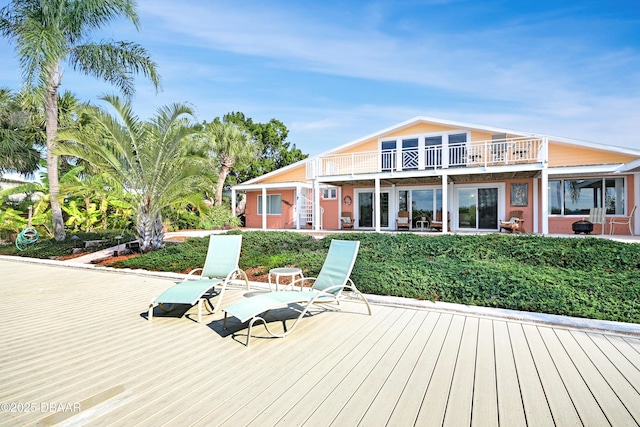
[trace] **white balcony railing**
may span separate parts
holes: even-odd
[[[543,162],[546,151],[544,138],[529,138],[523,137],[498,140],[481,141],[443,145],[436,145],[398,150],[385,150],[378,152],[364,152],[325,156],[312,159],[307,162],[307,178],[311,179],[315,177],[365,174],[383,172],[398,172],[447,168],[487,167],[537,163]]]

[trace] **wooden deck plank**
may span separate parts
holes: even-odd
[[[431,424],[518,425],[518,419],[535,424],[528,399],[539,399],[541,387],[556,425],[636,424],[640,407],[640,338],[598,333],[436,311],[376,305],[371,316],[365,316],[362,304],[343,304],[331,313],[318,312],[303,321],[297,330],[286,339],[266,338],[258,326],[251,348],[241,345],[247,326],[231,322],[228,332],[222,329],[222,313],[204,317],[204,324],[194,323],[195,307],[182,314],[155,317],[152,323],[145,318],[149,300],[173,284],[175,280],[100,269],[83,269],[9,261],[0,256],[0,290],[4,303],[0,315],[0,402],[81,403],[82,413],[45,412],[27,413],[0,412],[0,426],[51,424],[65,420],[74,425],[178,425],[235,423],[261,425],[330,425],[427,425]],[[226,305],[249,294],[234,290],[225,295]]]
[[[398,401],[408,382],[411,377],[420,373],[416,371],[418,361],[424,348],[435,328],[440,315],[434,312],[430,312],[419,329],[415,337],[409,344],[406,351],[374,399],[366,410],[366,413],[359,419],[358,424],[365,425],[386,424],[386,422],[394,411]],[[331,423],[334,425],[345,425],[347,414],[349,414],[349,410],[346,406]],[[357,395],[351,399],[359,399]]]
[[[640,350],[631,345],[631,342],[640,340],[626,337],[616,336],[605,336],[618,351],[632,364],[638,369],[640,370]]]
[[[416,364],[415,369],[416,374],[411,377],[407,383],[399,398],[395,408],[387,424],[391,426],[398,425],[414,425],[424,402],[424,397],[426,393],[440,354],[452,320],[454,316],[448,314],[440,314],[435,328],[425,345]]]
[[[598,334],[590,334],[589,337],[598,348],[612,363],[635,389],[636,391],[640,393],[640,369],[635,365],[640,363],[640,353],[633,361],[628,359],[611,341],[608,337]]]
[[[386,333],[389,326],[402,320],[404,314],[382,309],[379,314],[385,314],[364,323],[361,328],[356,328],[349,334],[339,333],[325,342],[327,324],[318,322],[318,327],[311,335],[315,342],[306,342],[289,338],[288,350],[281,370],[270,368],[262,373],[262,377],[253,374],[248,378],[229,379],[229,384],[237,386],[230,390],[228,386],[221,387],[221,391],[229,399],[223,404],[213,408],[200,416],[196,421],[201,424],[213,422],[219,423],[226,422],[232,417],[248,408],[250,413],[252,406],[267,411],[273,408],[277,409],[281,403],[284,408],[279,412],[280,416],[303,395],[311,389],[316,382],[330,374],[337,360],[342,361],[348,360],[351,353],[355,351],[366,351],[369,345],[364,337],[369,335],[375,342],[375,337]],[[268,406],[260,406],[259,401],[262,396],[271,401]],[[340,332],[344,325],[336,323],[334,326],[336,331]],[[309,353],[309,347],[318,348],[322,350]],[[295,351],[292,358],[288,356]],[[257,415],[252,413],[252,419]],[[318,346],[319,341],[322,345]]]
[[[569,394],[540,334],[538,327],[530,324],[524,324],[523,329],[545,393],[547,397],[547,401],[552,414],[554,423],[559,426],[582,426],[582,423]]]
[[[590,334],[577,331],[569,331],[574,339],[588,358],[602,378],[619,399],[629,413],[633,418],[636,424],[640,425],[640,395],[638,391],[611,361],[595,344],[591,339]],[[640,387],[640,384],[635,385]]]
[[[370,407],[373,402],[387,383],[402,359],[410,348],[414,349],[409,345],[415,341],[421,329],[429,327],[424,324],[428,317],[428,313],[417,311],[410,322],[395,339],[389,341],[385,352],[376,363],[368,366],[364,363],[356,365],[340,383],[329,394],[325,396],[322,402],[306,421],[311,425],[317,424],[323,421],[329,421],[335,425],[356,425]],[[401,392],[397,389],[392,390],[386,389],[390,394],[385,397],[392,399]],[[387,412],[379,414],[383,418],[388,418],[393,408],[392,406]],[[380,411],[385,411],[384,405],[376,408]]]
[[[609,421],[603,412],[584,379],[572,360],[573,353],[570,355],[560,341],[556,334],[556,330],[552,328],[540,327],[539,331],[542,338],[569,394],[584,426],[602,426],[611,425]]]
[[[512,345],[521,393],[527,424],[539,426],[553,426],[554,422],[548,402],[547,397],[539,376],[538,369],[532,357],[529,345],[525,337],[521,324],[510,322],[508,325],[509,334]]]
[[[632,416],[602,375],[592,361],[589,355],[585,354],[570,331],[566,330],[556,330],[556,334],[564,347],[571,356],[573,362],[588,386],[591,392],[596,399],[610,423],[615,426],[622,425],[632,425],[636,424]]]
[[[271,366],[267,378],[261,383],[258,379],[258,386],[275,399],[274,403],[264,409],[260,416],[268,419],[264,425],[273,425],[282,415],[284,409],[310,389],[308,384],[313,382],[313,375],[319,380],[333,368],[332,360],[337,359],[342,360],[367,336],[380,329],[382,325],[394,323],[399,318],[399,312],[376,307],[380,313],[374,320],[351,332],[340,335],[332,342],[333,348],[329,349],[325,346],[317,353],[322,359],[313,364],[312,355],[307,356],[305,347],[297,340],[285,349],[287,353],[291,352],[291,347],[301,350],[294,359],[283,360],[288,368],[284,375],[299,371],[304,381],[296,380],[280,394],[274,392],[274,388],[279,386],[272,383],[278,379],[272,373]],[[201,416],[194,419],[189,416],[190,407],[197,406],[205,392],[212,392],[223,383],[244,381],[243,377],[223,375],[210,382],[204,381],[200,388],[192,391],[193,397],[185,396],[167,407],[162,411],[174,414],[164,417],[163,422],[196,422]],[[225,394],[225,399],[220,399],[215,403],[219,406],[225,406],[227,401],[233,399],[228,390]],[[164,414],[159,413],[157,418],[158,422],[162,419]],[[258,375],[247,372],[248,377]],[[276,356],[276,361],[282,357]],[[185,413],[180,416],[180,411]],[[316,333],[322,333],[321,329]],[[149,419],[153,422],[154,418]]]
[[[451,387],[452,377],[455,369],[455,365],[460,347],[462,334],[464,330],[465,316],[454,316],[449,327],[434,371],[428,386],[421,409],[416,420],[416,424],[421,425],[442,425],[445,416],[447,400]]]
[[[327,402],[327,398],[331,396],[338,387],[350,380],[352,371],[357,370],[368,369],[383,356],[396,339],[406,328],[411,326],[416,313],[411,311],[406,313],[395,323],[381,334],[374,334],[373,342],[361,348],[354,348],[352,353],[330,372],[328,376],[316,381],[315,385],[306,392],[301,398],[296,400],[293,406],[281,416],[276,425],[289,425],[294,420],[307,420],[323,405],[329,404],[328,409],[336,403],[332,401]],[[339,398],[343,403],[349,396]],[[333,417],[329,415],[327,421],[327,425]]]
[[[506,321],[494,321],[494,331],[496,366],[496,379],[498,403],[498,414],[501,425],[510,426],[526,426],[526,422],[521,394],[520,385],[514,359],[512,346]]]
[[[499,425],[497,401],[496,374],[495,354],[493,330],[493,322],[489,319],[484,318],[479,320],[478,331],[478,339],[476,353],[476,364],[475,371],[473,400],[471,418],[471,423],[472,427],[493,427]]]
[[[231,357],[222,357],[220,363],[208,362],[208,367],[197,369],[193,374],[195,380],[189,389],[195,388],[199,384],[203,382],[203,378],[215,378],[226,371],[232,372],[234,377],[229,376],[216,379],[214,387],[217,397],[214,402],[210,402],[210,410],[204,413],[215,412],[214,408],[223,408],[211,417],[219,424],[227,416],[233,413],[233,406],[241,407],[245,401],[249,400],[252,393],[257,393],[263,388],[269,388],[269,384],[280,375],[286,375],[298,362],[314,363],[313,357],[320,357],[321,353],[315,354],[311,357],[305,357],[305,346],[290,339],[277,353],[279,357],[269,365],[269,371],[259,364],[261,351],[253,352],[254,362],[240,374],[232,369],[235,363],[235,356],[242,355],[245,350],[251,351],[254,347],[247,349],[234,344],[228,347],[234,352]],[[324,325],[316,319],[306,319],[295,332],[295,336],[304,344],[310,335],[312,337],[323,331]],[[145,419],[144,411],[128,411],[123,411],[123,420],[128,426]],[[192,423],[203,417],[202,411],[191,414],[185,414],[185,418],[193,417]],[[162,407],[164,412],[164,400]],[[175,393],[172,398],[176,398]]]
[[[445,426],[464,425],[468,427],[471,423],[472,405],[473,399],[478,333],[479,322],[478,318],[472,317],[466,317],[460,345],[453,374],[453,377],[443,424]]]

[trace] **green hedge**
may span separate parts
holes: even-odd
[[[620,321],[640,323],[640,245],[595,238],[555,238],[530,235],[509,235],[505,234],[420,236],[413,234],[349,233],[332,235],[319,240],[305,233],[244,231],[240,267],[245,268],[260,267],[265,272],[274,267],[298,266],[308,278],[317,275],[323,263],[332,238],[362,241],[360,250],[352,275],[355,284],[365,293],[413,298]],[[203,266],[209,238],[187,240],[184,244],[119,262],[117,266],[164,271],[182,271]]]

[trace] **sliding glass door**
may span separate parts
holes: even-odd
[[[498,188],[462,188],[458,190],[458,228],[465,230],[496,230],[498,227]]]
[[[359,228],[375,228],[374,196],[374,192],[370,191],[357,191],[356,194],[357,198],[358,214],[357,222]],[[380,197],[381,221],[381,228],[389,228],[389,192],[381,192]]]

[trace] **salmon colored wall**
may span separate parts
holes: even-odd
[[[498,218],[508,221],[510,212],[516,210],[522,210],[524,222],[523,224],[525,232],[533,232],[533,205],[534,207],[533,198],[533,179],[517,179],[515,180],[506,180],[505,218]],[[511,183],[527,183],[527,206],[511,206]]]
[[[602,150],[592,149],[583,147],[579,147],[556,143],[549,141],[549,167],[575,166],[596,165],[626,163],[634,160],[638,157]]]
[[[577,221],[582,219],[583,215],[570,215],[566,216],[549,216],[549,234],[573,234],[572,226],[573,222]],[[633,175],[626,175],[626,196],[628,213],[630,212],[634,205],[638,205],[640,201],[636,201],[633,196],[635,191]],[[627,225],[616,225],[614,229],[616,235],[630,235],[629,230]],[[606,220],[605,233],[609,233],[609,219],[615,215],[607,215]],[[595,225],[592,234],[601,234],[601,225]],[[538,229],[540,233],[542,230],[542,213],[540,210],[539,216]],[[539,194],[541,194],[541,186],[539,189]]]
[[[339,229],[338,207],[340,202],[340,198],[334,199],[328,199],[326,200],[321,198],[320,203],[324,210],[323,215],[323,220],[322,224],[324,229],[328,229],[333,230]],[[339,189],[337,191],[339,194]]]
[[[294,190],[269,190],[266,194],[282,194],[282,215],[267,215],[267,228],[284,229],[295,228],[294,217],[294,207],[295,205]],[[245,212],[245,226],[248,228],[262,228],[262,216],[258,214],[258,196],[262,194],[261,191],[248,191]]]

